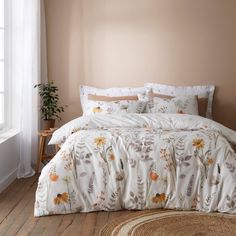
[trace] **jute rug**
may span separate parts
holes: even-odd
[[[146,211],[142,212],[137,212],[114,220],[106,225],[100,232],[100,236],[236,236],[236,215],[223,214],[217,213],[203,213],[192,211],[188,212],[180,211]]]

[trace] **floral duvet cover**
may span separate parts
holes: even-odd
[[[68,123],[54,133],[51,143],[63,144],[61,149],[51,161],[44,168],[39,179],[36,195],[34,215],[39,216],[54,214],[64,214],[76,212],[109,211],[124,209],[143,209],[162,208],[188,210],[194,209],[207,212],[214,211],[236,213],[236,155],[231,145],[236,143],[236,133],[229,129],[213,121],[198,116],[165,114],[126,114],[121,116],[115,115],[96,115],[80,117]]]

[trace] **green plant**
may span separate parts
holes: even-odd
[[[41,101],[40,110],[42,114],[42,117],[44,120],[55,119],[61,120],[61,116],[60,118],[59,114],[65,111],[63,107],[58,105],[59,97],[57,91],[58,93],[58,87],[54,85],[53,81],[46,83],[41,83],[34,86],[34,88],[38,87],[39,91],[39,94],[41,98]]]

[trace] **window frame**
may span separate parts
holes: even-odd
[[[3,92],[0,94],[3,94],[4,100],[4,121],[0,126],[0,133],[2,133],[5,131],[10,129],[12,125],[11,116],[11,64],[11,10],[10,12],[11,1],[7,0],[3,0],[4,4],[4,26],[0,29],[4,31],[4,58],[0,61],[3,61],[4,65],[4,85]]]

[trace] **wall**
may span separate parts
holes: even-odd
[[[0,164],[1,162],[0,169],[0,192],[3,190],[16,178],[17,172],[18,155],[19,151],[18,139],[17,135],[15,135],[5,141],[0,143]]]
[[[81,115],[78,88],[80,84],[92,85],[101,87],[120,86],[141,86],[146,82],[154,82],[178,85],[188,85],[213,84],[217,86],[214,104],[214,119],[236,130],[236,95],[235,91],[236,83],[236,29],[235,25],[236,19],[236,0],[177,0],[49,0],[45,0],[47,31],[48,55],[48,67],[49,79],[54,80],[61,90],[60,94],[62,103],[70,105],[63,117],[64,122]]]
[[[81,111],[79,97],[79,84],[83,83],[83,59],[82,54],[83,42],[82,31],[83,33],[82,24],[82,1],[78,0],[45,0],[45,10],[46,18],[47,36],[48,58],[48,75],[49,79],[54,81],[59,86],[60,92],[60,98],[63,104],[69,105],[62,117],[64,122],[68,121],[73,118],[79,116]]]

